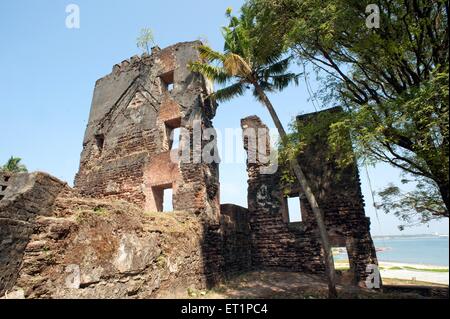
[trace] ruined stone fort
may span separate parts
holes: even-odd
[[[111,73],[96,82],[89,119],[84,138],[79,169],[73,187],[45,173],[0,174],[0,295],[14,293],[27,298],[148,298],[172,296],[187,289],[208,287],[227,277],[251,270],[266,269],[324,274],[325,268],[318,229],[311,210],[299,186],[290,187],[290,193],[286,194],[280,169],[273,174],[264,174],[262,168],[270,164],[263,161],[248,161],[248,208],[220,202],[219,164],[194,161],[171,161],[171,154],[184,147],[192,151],[214,141],[210,139],[195,140],[181,137],[177,146],[171,138],[175,130],[182,128],[191,135],[196,122],[203,128],[211,128],[217,105],[211,98],[212,84],[206,78],[189,70],[188,64],[199,59],[196,41],[172,45],[164,49],[154,48],[151,53],[133,57],[114,66]],[[356,163],[341,169],[327,155],[327,140],[319,137],[298,158],[324,212],[325,221],[333,247],[346,247],[354,285],[365,281],[367,264],[378,264],[370,232],[370,222],[365,213]],[[299,199],[301,203],[301,222],[290,222],[288,197]],[[257,116],[250,116],[240,121],[241,128],[268,128]],[[172,189],[173,212],[163,212],[163,194],[166,189]],[[242,138],[248,156],[257,152],[244,134]],[[319,113],[300,115],[297,120],[312,123]],[[270,144],[269,135],[258,135],[259,142]],[[339,108],[322,112],[340,112]],[[188,155],[193,159],[193,151]]]

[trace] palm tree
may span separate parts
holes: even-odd
[[[277,52],[265,57],[258,57],[258,44],[253,42],[249,34],[253,23],[251,15],[244,6],[240,19],[231,15],[231,9],[227,9],[227,15],[230,20],[229,26],[222,29],[225,42],[224,53],[217,52],[206,45],[200,45],[198,49],[203,62],[194,62],[190,64],[190,70],[200,73],[224,87],[212,94],[217,101],[227,101],[244,94],[247,89],[253,89],[253,94],[268,110],[282,140],[286,140],[287,134],[266,92],[280,91],[292,83],[298,84],[299,74],[287,73],[292,57],[285,57],[282,52]],[[337,297],[334,263],[330,244],[323,217],[323,213],[319,206],[305,175],[296,159],[291,159],[290,165],[312,209],[318,226],[325,255],[325,263],[329,289],[329,298]]]
[[[20,158],[11,156],[11,157],[7,162],[1,169],[1,171],[6,172],[12,173],[27,172],[27,169],[25,165],[21,164],[20,163],[22,159]]]

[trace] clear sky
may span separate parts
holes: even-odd
[[[77,171],[84,132],[87,122],[95,80],[111,72],[113,65],[140,52],[136,45],[136,39],[142,27],[152,27],[158,46],[163,47],[182,41],[205,39],[216,49],[222,49],[220,27],[226,24],[225,11],[229,6],[237,10],[244,0],[215,1],[211,0],[174,0],[170,1],[110,0],[18,0],[14,1],[0,1],[0,36],[2,43],[0,54],[0,135],[0,163],[4,163],[11,155],[22,157],[29,170],[46,171],[71,184]],[[249,95],[220,105],[214,124],[217,129],[239,128],[241,118],[255,114],[259,116],[271,127],[271,120],[265,109]],[[221,164],[221,202],[246,206],[247,175],[244,163]],[[315,111],[303,82],[299,87],[293,87],[271,97],[285,126],[298,114]],[[399,222],[395,217],[379,212],[379,224],[373,207],[365,171],[361,170],[363,192],[366,200],[366,213],[372,219],[372,234],[399,234],[398,227]],[[398,180],[398,171],[385,165],[368,169],[373,188],[378,191],[389,182]],[[407,229],[403,234],[422,233],[448,233],[448,219],[428,225]],[[66,6],[73,3],[80,7],[80,29],[69,29],[65,27]],[[313,89],[317,89],[317,85],[311,77]]]

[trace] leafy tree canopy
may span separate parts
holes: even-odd
[[[448,39],[448,2],[443,0],[377,0],[380,20],[379,28],[368,28],[366,24],[366,6],[374,1],[347,0],[249,0],[244,6],[253,13],[254,27],[251,34],[259,49],[255,51],[262,59],[273,51],[278,52],[286,50],[295,56],[300,63],[307,63],[312,66],[323,85],[318,94],[325,106],[339,104],[345,108],[346,116],[332,126],[329,138],[331,145],[339,151],[343,135],[350,131],[358,158],[370,163],[385,162],[399,168],[418,184],[415,194],[422,203],[429,202],[420,190],[426,188],[434,189],[435,202],[440,201],[442,205],[429,207],[427,214],[440,217],[448,217],[449,205],[449,122],[448,87],[449,66]],[[425,206],[410,205],[411,213],[425,214]],[[399,207],[385,203],[383,207],[387,211],[401,214]],[[344,162],[353,159],[344,157],[340,159]],[[347,152],[348,157],[353,156],[352,152]],[[380,196],[385,199],[385,191]]]
[[[283,89],[293,82],[298,83],[299,74],[288,72],[289,66],[292,61],[292,56],[287,56],[281,51],[272,51],[270,55],[266,55],[262,59],[257,53],[258,48],[253,40],[250,30],[254,30],[254,25],[253,14],[250,8],[243,7],[240,17],[233,16],[231,8],[227,9],[226,15],[229,19],[229,25],[222,28],[222,33],[224,40],[224,48],[223,52],[218,52],[205,45],[199,47],[200,55],[204,62],[197,62],[190,65],[191,70],[201,73],[222,86],[221,88],[214,93],[214,97],[220,101],[227,101],[244,94],[247,89],[253,88],[253,94],[260,102],[262,97],[257,88],[261,88],[263,91],[271,92]]]

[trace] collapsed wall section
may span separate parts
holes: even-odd
[[[189,212],[175,212],[171,214],[152,212],[144,212],[137,206],[124,201],[116,201],[109,199],[93,199],[80,197],[64,183],[46,174],[45,173],[9,175],[0,174],[1,185],[7,185],[2,192],[4,197],[0,202],[0,297],[15,298],[187,298],[189,289],[198,290],[208,288],[225,278],[247,270],[250,266],[248,213],[246,209],[235,205],[223,205],[220,225],[206,223],[200,218]]]

